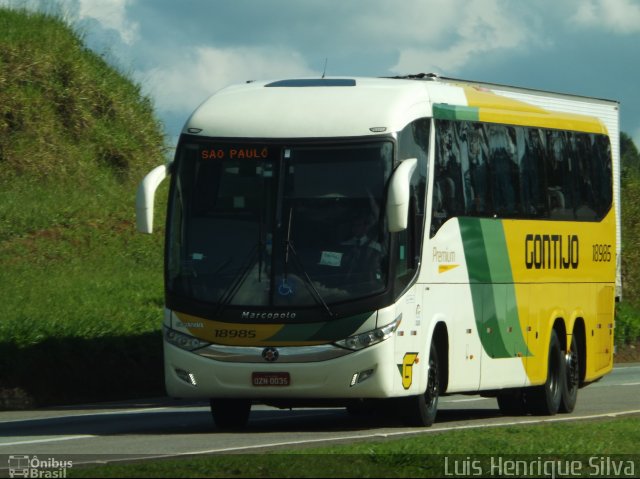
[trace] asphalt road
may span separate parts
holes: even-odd
[[[640,414],[640,363],[617,366],[613,372],[599,382],[580,390],[576,409],[572,414],[549,417],[505,417],[500,414],[495,399],[487,399],[476,396],[450,396],[441,398],[436,423],[430,428],[408,428],[396,421],[368,416],[358,417],[348,415],[344,409],[307,409],[281,410],[254,405],[246,431],[239,433],[219,432],[213,424],[207,402],[181,402],[163,398],[154,400],[52,408],[23,411],[0,412],[0,471],[6,475],[6,458],[10,455],[37,455],[41,457],[73,457],[74,463],[230,452],[256,452],[273,448],[290,448],[328,443],[432,433],[443,430],[488,427],[511,424],[575,420],[600,417]]]

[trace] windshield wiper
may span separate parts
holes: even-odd
[[[290,207],[287,234],[285,244],[285,255],[284,278],[286,282],[287,276],[287,267],[289,259],[289,251],[291,251],[298,267],[298,268],[302,273],[305,279],[305,283],[312,294],[311,295],[317,303],[323,306],[329,317],[333,318],[334,314],[325,301],[308,274],[294,247],[290,237],[291,233],[292,213],[292,209]]]
[[[221,314],[224,309],[229,304],[248,276],[251,269],[254,265],[259,251],[259,243],[254,245],[249,253],[248,260],[243,267],[241,272],[224,292],[220,298],[218,307],[216,310],[216,315]]]

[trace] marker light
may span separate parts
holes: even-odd
[[[165,327],[164,330],[164,336],[166,341],[171,344],[187,351],[191,351],[210,345],[210,343],[197,338]]]

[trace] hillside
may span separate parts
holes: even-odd
[[[0,265],[0,406],[24,403],[50,403],[69,399],[86,400],[162,392],[160,333],[159,326],[162,313],[162,233],[149,237],[135,234],[134,201],[136,184],[150,168],[164,162],[164,136],[149,99],[143,96],[138,86],[84,46],[81,37],[61,19],[45,15],[0,8]]]

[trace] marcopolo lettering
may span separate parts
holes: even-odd
[[[296,312],[260,312],[244,311],[240,314],[242,319],[265,319],[269,320],[284,319],[296,319]]]
[[[579,263],[579,239],[577,235],[567,235],[565,236],[557,234],[551,235],[527,234],[525,238],[525,263],[527,269],[578,269]]]

